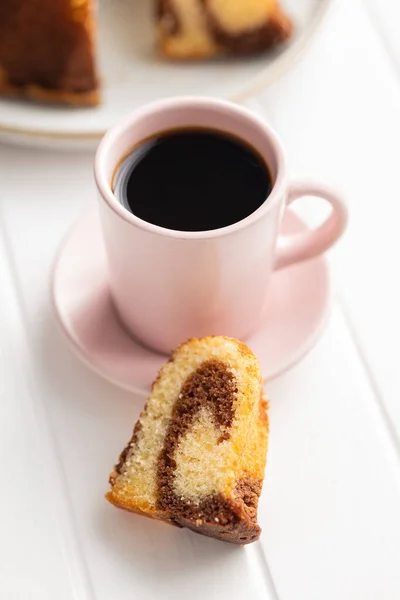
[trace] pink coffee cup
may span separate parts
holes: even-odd
[[[312,183],[289,183],[284,153],[278,137],[266,123],[247,110],[234,104],[219,100],[190,97],[184,97],[156,102],[133,112],[108,132],[100,143],[95,160],[95,179],[97,185],[102,228],[108,260],[111,292],[119,315],[128,330],[140,341],[156,350],[167,353],[187,338],[211,335],[226,335],[244,340],[256,328],[263,313],[268,285],[272,271],[315,257],[326,251],[341,235],[347,222],[347,210],[341,198],[333,191],[320,184]],[[169,230],[141,220],[125,208],[114,195],[112,188],[113,175],[121,160],[142,140],[162,131],[188,126],[201,126],[230,133],[246,141],[260,153],[269,167],[273,181],[272,191],[263,204],[248,217],[232,225],[211,231],[193,232]],[[303,196],[315,196],[331,203],[332,210],[327,220],[317,229],[289,237],[279,235],[281,220],[286,206]]]

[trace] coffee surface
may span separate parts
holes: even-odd
[[[139,144],[122,163],[116,174],[114,182],[114,193],[125,208],[141,219],[164,228],[182,231],[208,231],[228,226],[242,220],[254,212],[265,202],[271,191],[272,183],[268,168],[260,155],[244,141],[219,131],[196,128],[188,128],[162,133]]]

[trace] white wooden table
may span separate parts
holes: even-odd
[[[261,542],[241,550],[115,510],[104,501],[108,473],[138,414],[143,401],[108,384],[86,369],[69,351],[54,324],[49,308],[48,277],[55,250],[68,225],[93,201],[92,156],[2,146],[0,150],[0,600],[84,600],[171,599],[366,600],[399,600],[400,594],[400,294],[399,276],[400,242],[400,10],[395,0],[337,0],[317,37],[296,68],[251,104],[271,121],[285,141],[293,174],[312,174],[341,186],[348,198],[352,218],[346,236],[330,255],[335,294],[329,327],[315,349],[289,373],[267,385],[271,403],[271,438],[266,480],[260,508],[260,519],[264,532]],[[314,218],[314,207],[307,206],[307,214]]]

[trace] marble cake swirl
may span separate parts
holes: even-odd
[[[159,0],[157,13],[159,45],[163,53],[170,58],[181,59],[200,59],[223,55],[244,55],[257,54],[274,47],[288,40],[292,34],[293,28],[292,22],[280,6],[278,0]]]
[[[212,337],[192,340],[180,346],[163,368],[154,384],[145,408],[135,426],[132,438],[123,451],[119,461],[110,477],[111,491],[106,495],[109,501],[120,507],[213,537],[237,544],[245,544],[257,540],[261,530],[257,523],[257,508],[263,480],[268,436],[268,424],[265,401],[262,395],[260,368],[256,357],[244,344],[228,338]]]

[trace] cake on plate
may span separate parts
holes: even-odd
[[[161,51],[168,57],[179,59],[208,58],[220,55],[246,55],[260,53],[285,41],[290,37],[292,30],[292,23],[280,7],[277,0],[158,0],[158,34]]]
[[[118,507],[182,527],[186,527],[205,535],[236,544],[245,544],[258,540],[261,530],[257,522],[257,509],[263,481],[268,439],[267,405],[263,395],[259,361],[246,345],[236,340],[223,337],[210,337],[201,339],[193,339],[181,345],[163,367],[152,387],[151,393],[136,425],[131,439],[123,451],[110,479],[111,490],[106,498]]]
[[[99,100],[98,83],[95,65],[94,45],[93,41],[95,25],[93,18],[93,0],[0,0],[0,92],[20,96],[25,96],[35,100],[84,105],[97,104]]]
[[[94,13],[94,0],[0,0],[0,94],[27,97],[34,100],[84,106],[98,104],[100,100],[98,76],[96,70],[96,58],[95,43],[97,24]],[[244,55],[260,53],[287,40],[290,36],[292,29],[291,21],[280,7],[277,0],[146,0],[155,3],[155,24],[157,43],[161,54],[170,59],[181,60],[202,59],[226,55]],[[136,33],[132,22],[132,36]]]

